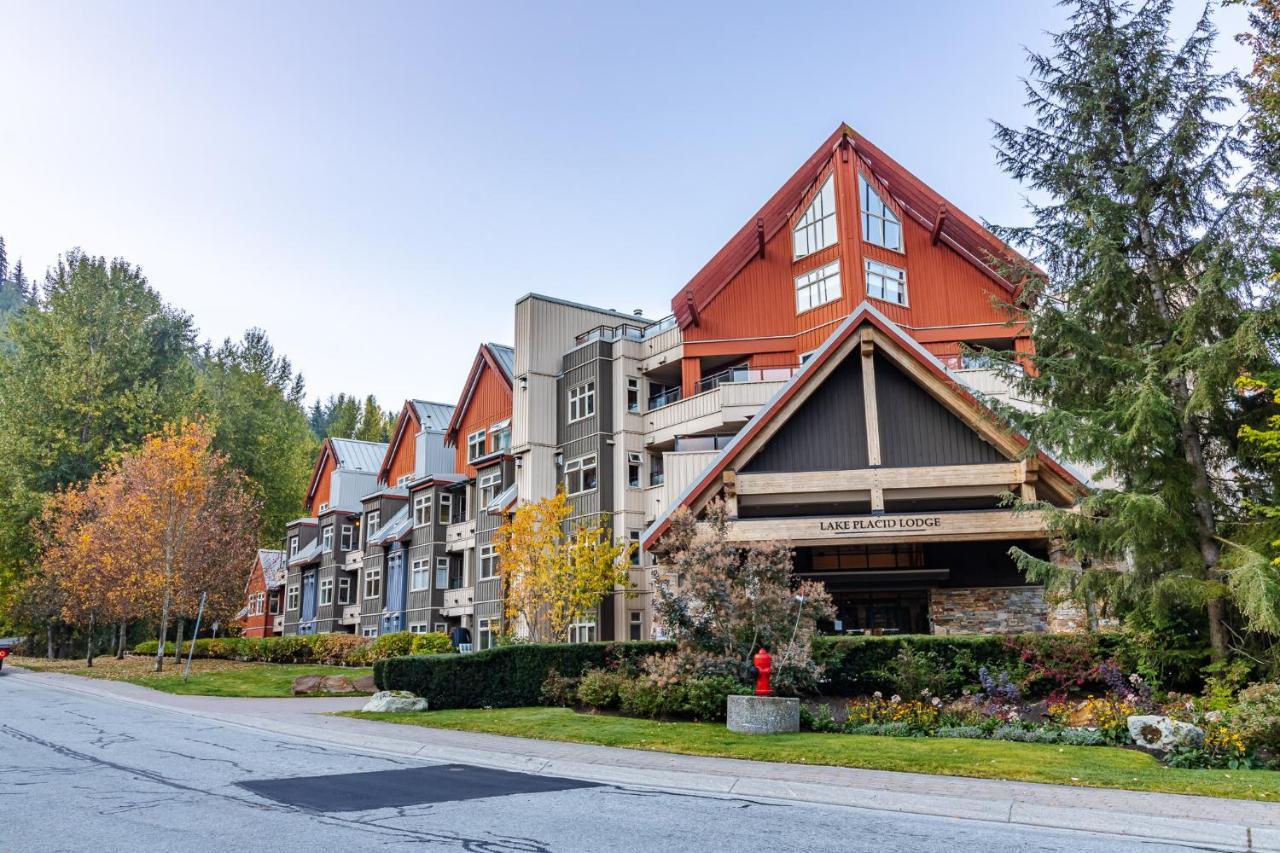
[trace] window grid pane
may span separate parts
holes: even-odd
[[[900,305],[907,305],[905,277],[905,271],[901,269],[869,259],[865,259],[867,296]]]
[[[797,314],[841,298],[841,288],[839,262],[837,261],[799,276],[795,279]]]

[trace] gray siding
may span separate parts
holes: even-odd
[[[846,470],[868,467],[866,424],[860,358],[856,355],[846,359],[802,405],[763,448],[741,469],[746,472],[778,472]],[[884,395],[877,388],[882,418],[885,410]],[[883,426],[881,432],[882,448],[885,439]]]
[[[882,461],[884,467],[913,467],[946,465],[997,463],[1006,461],[1005,457],[887,360],[877,354],[875,361]]]
[[[591,454],[596,454],[598,487],[595,491],[571,497],[574,520],[614,511],[615,456],[613,447],[605,443],[614,436],[613,378],[613,343],[597,341],[572,350],[563,357],[561,377],[557,380],[557,440],[565,462]],[[591,416],[569,423],[568,394],[570,390],[588,382],[595,382],[595,408]],[[559,484],[564,482],[563,468],[557,474]]]

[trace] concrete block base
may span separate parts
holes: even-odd
[[[727,704],[727,726],[730,731],[751,734],[773,734],[799,731],[799,699],[783,697],[730,695]]]

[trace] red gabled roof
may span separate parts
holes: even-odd
[[[416,410],[411,401],[406,400],[392,432],[390,441],[380,466],[377,477],[379,483],[388,484],[388,479],[393,460],[406,431],[411,423],[415,431],[421,427]]]
[[[649,549],[668,529],[672,515],[679,507],[687,505],[712,486],[749,443],[820,369],[863,324],[870,324],[900,345],[902,349],[950,387],[967,403],[985,412],[995,420],[995,414],[964,386],[948,374],[944,366],[917,342],[865,300],[849,315],[801,370],[763,407],[733,439],[720,455],[642,534],[642,547]],[[1089,487],[1078,476],[1044,451],[1037,450],[1037,459],[1071,486],[1083,491]],[[1025,436],[1012,430],[1006,430],[1024,449],[1029,443]]]
[[[672,309],[682,329],[688,327],[716,296],[759,253],[761,232],[766,243],[783,228],[836,151],[843,145],[850,146],[866,169],[874,175],[904,209],[925,228],[939,228],[939,242],[945,243],[1015,296],[1020,290],[1020,283],[1008,280],[989,260],[994,257],[1019,266],[1035,268],[1024,258],[846,124],[841,124],[784,184],[672,299]]]
[[[461,424],[484,369],[490,369],[503,380],[510,391],[513,387],[513,380],[507,366],[508,358],[500,359],[494,349],[495,345],[486,343],[480,346],[466,381],[458,403],[454,410],[445,433],[445,441],[451,445],[456,446],[457,432]]]

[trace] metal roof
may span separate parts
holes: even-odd
[[[317,539],[301,549],[288,561],[288,566],[296,566],[308,564],[319,561],[321,553],[321,546],[319,540]]]
[[[486,506],[486,512],[493,515],[500,515],[504,514],[517,502],[518,496],[517,486],[513,484],[493,498]]]
[[[422,400],[412,399],[411,403],[420,422],[421,429],[442,432],[446,430],[454,411],[455,405]]]
[[[507,380],[510,382],[514,375],[514,347],[492,343],[488,343],[487,345],[495,359],[506,375]]]
[[[406,504],[375,532],[371,538],[375,544],[383,545],[396,540],[412,530],[412,519],[410,513],[410,506]]]
[[[277,588],[285,583],[286,574],[285,552],[280,550],[264,549],[258,549],[258,558],[262,566],[265,585],[270,589]]]
[[[337,469],[370,473],[376,473],[380,466],[388,445],[381,442],[371,442],[352,439],[330,438],[337,460]]]

